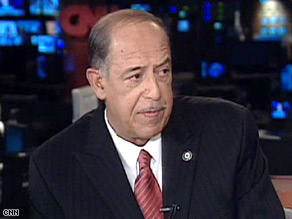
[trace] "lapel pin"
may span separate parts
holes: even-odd
[[[193,156],[192,152],[188,150],[189,151],[185,151],[182,155],[182,157],[183,161],[187,162],[191,160]]]

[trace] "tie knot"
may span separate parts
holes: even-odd
[[[139,155],[138,162],[139,162],[140,170],[146,167],[149,167],[150,169],[150,164],[152,156],[146,151],[147,150],[142,149]]]

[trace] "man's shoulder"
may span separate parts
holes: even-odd
[[[88,134],[90,128],[90,124],[94,118],[96,113],[97,112],[93,111],[87,114],[83,117],[60,132],[46,141],[41,145],[34,151],[33,156],[36,159],[43,159],[44,157],[57,156],[67,156],[66,152],[73,153],[83,149],[82,148],[83,143],[85,143],[87,134]]]
[[[223,113],[223,114],[231,112],[235,113],[238,112],[246,111],[247,109],[241,105],[221,98],[206,97],[190,96],[179,96],[175,98],[175,108],[178,110],[186,112],[205,112],[202,114],[216,113],[218,114]]]
[[[252,121],[252,116],[248,109],[236,103],[226,100],[219,98],[199,97],[195,97],[183,96],[175,99],[174,112],[173,116],[176,117],[175,122],[178,119],[183,120],[186,126],[193,127],[195,123],[197,127],[205,127],[205,129],[209,129],[213,127],[233,127],[240,130],[241,125],[246,121]]]

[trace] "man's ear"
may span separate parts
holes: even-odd
[[[94,69],[92,68],[88,68],[86,71],[86,76],[88,81],[90,85],[93,89],[97,95],[97,97],[101,100],[105,100],[106,96],[105,92],[104,87],[105,76],[103,71],[99,69],[99,70]]]

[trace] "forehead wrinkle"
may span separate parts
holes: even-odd
[[[143,35],[140,36],[142,37],[138,39],[134,39],[131,41],[126,37],[121,37],[113,36],[111,46],[112,51],[116,50],[113,52],[121,54],[130,55],[132,54],[135,55],[135,53],[145,52],[145,53],[154,51],[155,52],[166,50],[166,51],[170,51],[170,48],[168,43],[166,39],[164,41],[164,37],[158,41],[157,42],[155,38],[156,43],[153,45],[153,39],[147,39],[149,38],[147,36],[145,40],[142,39]],[[129,47],[132,48],[133,51],[129,50]],[[138,50],[136,49],[139,48]]]
[[[157,35],[157,38],[152,35],[145,34],[146,40],[138,39],[136,34],[133,39],[129,31],[122,31],[126,29],[116,28],[112,34],[111,55],[110,61],[112,64],[116,64],[122,67],[131,66],[147,65],[151,58],[154,62],[163,61],[161,60],[167,56],[171,57],[171,53],[169,45],[166,36],[162,35]],[[140,31],[140,27],[136,28],[134,24],[130,31],[138,32],[140,36],[144,36],[143,31]]]
[[[169,48],[163,46],[162,48],[158,49],[153,49],[141,50],[136,51],[124,52],[125,51],[124,49],[122,53],[121,50],[118,55],[115,52],[113,59],[113,63],[117,63],[117,60],[119,60],[119,58],[115,58],[115,56],[116,56],[120,57],[122,54],[123,58],[123,61],[139,60],[143,60],[145,58],[153,58],[158,59],[161,57],[170,56],[170,52]]]
[[[137,66],[141,65],[141,67],[147,65],[149,60],[145,60],[148,59],[154,59],[154,61],[159,63],[155,63],[159,65],[167,56],[170,60],[171,59],[170,50],[167,46],[162,46],[161,48],[157,49],[151,49],[147,48],[147,50],[142,50],[127,52],[124,49],[123,52],[119,51],[118,50],[118,54],[116,53],[113,54],[113,58],[111,59],[111,63],[114,64],[131,66],[132,65],[136,67]],[[120,58],[121,54],[124,57]]]

